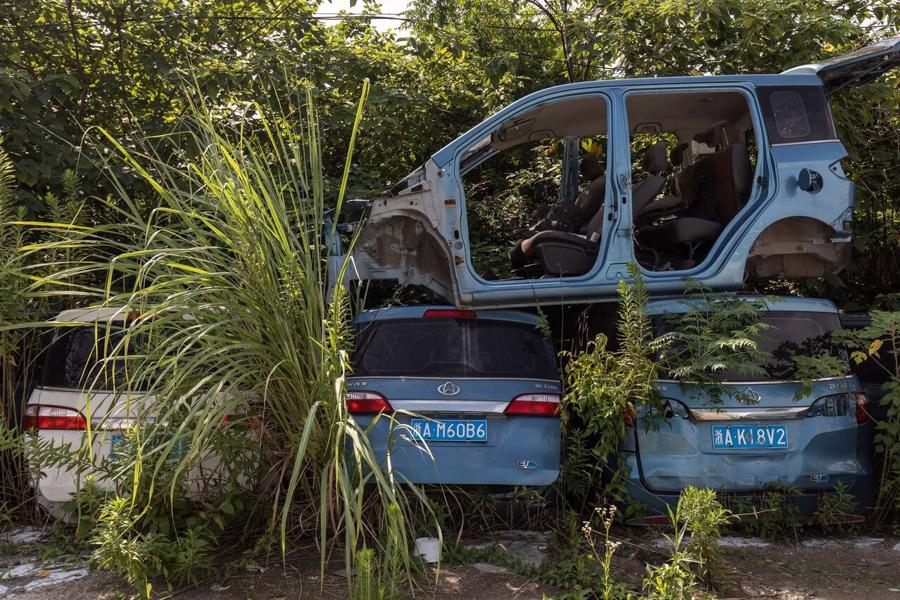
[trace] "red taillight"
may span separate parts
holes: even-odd
[[[374,414],[381,413],[390,414],[394,411],[388,401],[380,394],[374,392],[364,391],[348,391],[345,395],[345,400],[347,408],[350,414]]]
[[[424,318],[446,318],[469,319],[475,319],[477,316],[475,311],[468,310],[446,309],[427,309],[424,314]]]
[[[560,404],[560,396],[557,394],[540,393],[542,394],[525,394],[515,397],[509,404],[503,413],[508,415],[555,416],[559,414]]]
[[[23,421],[24,428],[34,430],[85,430],[87,426],[86,419],[76,410],[63,407],[44,405],[31,405],[26,408]]]
[[[671,521],[669,517],[664,515],[652,515],[640,519],[639,523],[643,525],[652,526],[665,526],[670,525]]]
[[[869,418],[869,409],[868,411],[869,400],[866,394],[858,393],[855,394],[856,402],[856,408],[855,412],[856,416],[856,420],[858,424],[865,423]]]

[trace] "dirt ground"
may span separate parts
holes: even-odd
[[[900,600],[900,540],[874,538],[813,539],[794,544],[768,543],[756,538],[729,538],[723,538],[723,552],[731,569],[731,583],[721,598],[763,598],[779,600]],[[222,573],[192,589],[177,590],[174,597],[186,600],[233,600],[266,599],[275,600],[342,599],[347,597],[346,580],[341,576],[339,566],[330,567],[323,583],[320,579],[318,555],[311,549],[291,553],[287,564],[252,565],[229,575]],[[85,570],[85,557],[57,557],[43,560],[33,553],[35,545],[21,544],[25,553],[0,555],[0,597],[19,600],[117,600],[130,595],[128,586],[112,574]],[[421,583],[414,597],[438,600],[538,600],[561,591],[490,565],[444,566],[430,583]],[[617,575],[637,587],[645,568],[645,561],[661,559],[666,549],[657,537],[645,535],[626,538],[615,559],[614,569]]]

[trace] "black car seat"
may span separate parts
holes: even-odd
[[[529,263],[535,263],[544,275],[558,276],[582,274],[592,266],[597,253],[598,242],[602,228],[603,204],[605,197],[605,175],[598,157],[590,153],[583,156],[580,168],[582,177],[591,183],[582,191],[569,209],[561,211],[554,207],[548,216],[532,229],[536,234],[517,243],[510,251],[510,259],[514,270],[521,273]],[[523,249],[523,243],[531,249],[526,253]]]
[[[666,182],[665,173],[668,167],[667,144],[666,140],[661,140],[649,146],[645,151],[642,164],[648,175],[645,179],[635,185],[632,190],[632,212],[635,223],[648,204],[650,204],[663,189]]]
[[[576,234],[558,231],[546,231],[540,232],[531,238],[534,255],[544,275],[558,277],[584,274],[594,265],[598,252],[603,220],[603,210],[602,205],[584,229],[584,234]]]
[[[634,223],[638,226],[650,224],[656,219],[667,216],[671,216],[683,212],[685,205],[683,194],[679,191],[677,173],[689,165],[689,152],[690,144],[686,142],[678,145],[670,152],[670,161],[677,174],[669,179],[669,192],[657,196],[643,207]]]
[[[658,250],[667,250],[687,245],[689,260],[693,260],[694,249],[699,243],[714,241],[727,223],[732,219],[748,200],[752,185],[752,171],[746,146],[743,142],[737,142],[716,153],[706,156],[679,174],[681,189],[691,197],[685,198],[687,208],[683,216],[659,224],[642,227],[637,231],[642,245]]]

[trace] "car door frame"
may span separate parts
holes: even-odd
[[[479,297],[479,306],[490,306],[492,298],[505,306],[531,305],[542,298],[559,297],[561,293],[568,296],[570,291],[582,288],[589,294],[595,293],[597,284],[608,284],[610,280],[601,274],[612,257],[616,263],[621,262],[623,247],[620,239],[612,233],[619,227],[622,211],[618,209],[618,203],[609,200],[621,196],[619,188],[621,184],[612,174],[622,172],[618,165],[629,158],[622,153],[621,139],[627,134],[621,110],[621,88],[606,82],[587,82],[589,83],[548,89],[545,93],[529,96],[499,111],[435,154],[432,159],[440,169],[445,198],[455,198],[461,240],[464,244],[464,267],[456,270],[458,290],[461,296]],[[460,173],[460,164],[463,154],[504,123],[540,105],[592,96],[598,97],[607,103],[607,146],[605,219],[596,264],[586,273],[580,276],[487,281],[474,270],[466,199]],[[617,276],[625,276],[624,270]]]
[[[745,204],[722,230],[708,253],[701,262],[688,269],[661,271],[649,270],[639,264],[636,257],[633,235],[633,217],[630,211],[623,211],[628,224],[628,260],[638,266],[639,272],[652,290],[653,283],[670,284],[676,280],[684,281],[688,280],[699,281],[720,275],[724,271],[736,267],[743,273],[747,253],[738,252],[738,247],[742,244],[755,219],[776,197],[777,186],[769,184],[775,170],[769,149],[769,143],[756,93],[756,86],[750,82],[727,81],[729,82],[681,83],[649,86],[645,84],[632,86],[624,90],[622,101],[622,110],[627,123],[627,98],[632,95],[674,93],[733,92],[741,93],[747,102],[756,141],[756,162],[750,196]],[[626,124],[628,135],[626,149],[630,154],[626,165],[628,182],[632,180],[630,152],[631,137],[630,124]],[[630,203],[632,185],[628,185],[627,197]]]

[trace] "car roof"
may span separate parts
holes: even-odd
[[[779,74],[748,74],[650,77],[629,79],[613,79],[593,80],[562,84],[535,91],[505,106],[474,127],[478,128],[486,121],[497,117],[501,114],[514,116],[521,108],[545,97],[574,96],[593,92],[608,88],[627,88],[627,91],[650,91],[671,86],[697,85],[701,86],[729,84],[735,85],[748,84],[759,86],[815,86],[822,87],[822,81],[817,75],[808,73],[783,73]],[[450,161],[457,141],[469,135],[472,129],[469,129],[432,155],[431,160],[441,168]]]
[[[767,302],[764,310],[777,311],[796,311],[839,314],[835,304],[829,300],[813,298],[785,296],[771,296],[756,294],[735,294],[735,297],[749,301],[756,300]],[[648,301],[646,312],[650,315],[656,315],[666,313],[685,313],[693,309],[692,305],[702,303],[703,299],[683,296],[660,299],[652,299]]]
[[[422,305],[418,306],[391,307],[368,310],[359,313],[353,320],[354,324],[368,323],[378,321],[400,319],[419,319],[424,318],[425,312],[429,310],[457,310],[455,306],[445,305]],[[515,322],[536,326],[540,319],[536,314],[517,310],[476,310],[466,312],[474,312],[477,319]]]
[[[93,323],[99,321],[113,322],[124,321],[128,318],[130,311],[124,307],[106,307],[102,308],[84,308],[64,310],[55,316],[51,322],[64,323]]]

